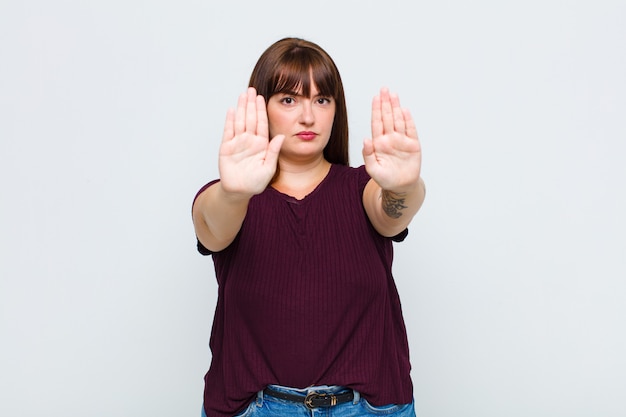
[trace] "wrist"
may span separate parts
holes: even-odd
[[[218,198],[223,201],[230,204],[240,204],[247,203],[254,194],[247,192],[243,192],[236,189],[230,188],[228,186],[224,186],[224,183],[221,181],[217,183],[218,189]]]
[[[413,193],[421,191],[422,188],[424,188],[424,183],[421,177],[415,183],[399,186],[390,187],[384,188],[386,187],[381,187],[381,191],[387,193],[400,197],[403,197]]]

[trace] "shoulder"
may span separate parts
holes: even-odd
[[[343,165],[333,164],[330,176],[335,181],[343,183],[345,185],[356,186],[361,194],[362,193],[366,185],[371,178],[367,172],[364,165],[358,167],[354,167]]]
[[[332,164],[331,175],[358,175],[362,172],[366,173],[364,164],[358,167],[354,167],[346,165],[336,164]]]

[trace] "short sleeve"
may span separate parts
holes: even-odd
[[[196,238],[197,244],[197,249],[199,253],[205,256],[211,255],[214,253],[208,249]]]
[[[405,240],[408,234],[408,228],[405,228],[404,230],[397,235],[391,237],[391,240],[395,242],[401,242]]]

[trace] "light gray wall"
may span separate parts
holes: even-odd
[[[342,1],[76,1],[0,1],[0,416],[197,416],[201,405],[202,377],[209,364],[208,340],[216,291],[211,260],[196,254],[189,207],[195,191],[216,174],[216,154],[226,111],[245,87],[255,59],[271,43],[284,36],[301,36],[321,44],[335,58],[344,78],[351,122],[353,165],[361,165],[360,141],[369,134],[370,99],[384,85],[397,92],[416,119],[423,146],[428,198],[405,243],[397,246],[395,271],[410,335],[417,413],[424,417],[626,416],[625,256],[626,168],[626,4],[622,1]]]

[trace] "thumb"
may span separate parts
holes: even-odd
[[[266,163],[271,163],[275,165],[277,161],[280,150],[284,141],[285,136],[281,134],[277,135],[269,141],[265,159]]]
[[[374,148],[373,143],[371,139],[364,139],[363,143],[362,156],[363,154],[364,163],[366,164],[375,162],[376,157],[375,159]]]

